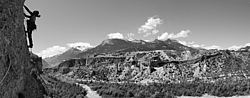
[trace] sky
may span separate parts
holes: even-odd
[[[208,49],[217,48],[221,49],[236,48],[243,46],[250,45],[250,0],[26,0],[25,5],[29,7],[32,10],[40,10],[41,17],[37,21],[37,30],[33,32],[33,37],[34,47],[32,51],[44,57],[48,57],[62,52],[72,47],[82,46],[80,48],[84,49],[89,47],[93,47],[101,43],[103,40],[111,38],[117,38],[129,40],[136,40],[134,39],[149,41],[156,39],[162,40],[171,39],[175,39],[185,45],[196,47],[203,47]]]

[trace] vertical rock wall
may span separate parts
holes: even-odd
[[[42,93],[40,91],[36,81],[30,74],[30,69],[31,71],[32,65],[28,62],[30,61],[30,57],[29,52],[27,47],[27,43],[24,30],[24,21],[23,10],[24,0],[0,0],[0,98],[40,98],[42,97]]]

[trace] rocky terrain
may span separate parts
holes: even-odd
[[[250,95],[250,46],[243,47],[238,50],[215,50],[197,49],[180,44],[177,40],[168,39],[164,41],[156,40],[149,42],[138,40],[131,41],[118,39],[111,39],[105,40],[99,45],[93,48],[82,51],[75,48],[72,48],[62,54],[53,57],[42,59],[28,50],[25,32],[24,31],[24,19],[23,12],[24,0],[0,0],[0,15],[0,70],[0,98],[82,98],[86,96],[87,92],[82,86],[90,85],[92,89],[96,90],[99,95],[106,97],[130,97],[143,98],[147,97],[156,98],[174,98],[177,96],[201,96],[205,94],[216,96],[227,96]]]
[[[48,65],[42,58],[30,52],[28,48],[24,26],[24,21],[23,8],[25,0],[1,0],[0,3],[0,98],[83,98],[86,94],[86,90],[76,84],[72,84],[60,81],[53,78],[43,73],[43,67]]]
[[[24,30],[24,22],[23,9],[24,1],[26,0],[1,0],[0,3],[0,97],[3,98],[41,98],[43,97],[43,93],[41,90],[42,88],[38,86],[39,84],[30,73],[32,69],[37,69],[33,66],[39,66],[30,62],[31,58],[27,45],[26,38]]]
[[[136,93],[131,93],[132,97],[142,97],[140,96],[152,97],[152,95],[158,96],[158,94],[164,94],[161,96],[201,96],[205,94],[208,94],[216,96],[226,96],[245,95],[249,95],[250,87],[249,83],[250,71],[250,52],[247,46],[237,50],[215,50],[195,49],[188,47],[185,48],[165,49],[156,50],[158,49],[134,51],[119,51],[99,53],[95,53],[91,56],[83,58],[77,58],[66,60],[61,63],[56,67],[44,70],[52,76],[56,76],[60,75],[69,77],[79,82],[90,85],[94,89],[103,96],[124,97],[129,97],[130,94],[124,92],[137,92],[141,90],[146,92]],[[135,91],[126,91],[130,89],[131,86]],[[177,47],[180,45],[175,43],[173,47]],[[198,92],[197,92],[201,87],[205,88]],[[153,90],[158,92],[148,93]],[[235,88],[235,90],[229,90],[229,88]],[[174,89],[165,88],[169,86]],[[225,89],[221,91],[217,89]],[[140,85],[149,85],[147,86],[142,86]],[[111,91],[107,91],[108,88]],[[99,49],[95,47],[94,49]],[[149,89],[144,89],[149,87]]]
[[[210,82],[222,79],[228,78],[235,79],[248,78],[250,70],[250,52],[244,51],[217,50],[210,50],[204,51],[199,54],[193,55],[188,51],[184,51],[181,53],[171,50],[157,50],[155,51],[147,51],[131,52],[112,54],[118,56],[102,55],[97,55],[96,57],[90,58],[73,59],[62,62],[55,70],[59,71],[55,71],[63,74],[70,74],[71,77],[82,79],[93,79],[111,81],[122,81],[145,82],[164,82],[168,81],[171,82],[192,81],[197,79]]]
[[[128,52],[143,51],[162,50],[173,50],[178,52],[176,53],[180,53],[187,50],[191,52],[191,54],[193,54],[198,53],[198,49],[195,49],[178,43],[178,41],[169,39],[164,41],[158,40],[157,39],[153,41],[149,42],[146,42],[142,40],[137,40],[131,41],[119,39],[108,39],[106,40],[105,40],[99,45],[93,48],[85,50],[86,51],[80,51],[80,50],[75,48],[71,48],[67,51],[63,53],[52,57],[46,58],[44,60],[49,63],[52,67],[59,65],[62,61],[67,60],[74,58],[86,58],[98,56],[103,55],[108,55],[106,54],[112,55],[112,53],[116,53],[116,55],[120,55],[120,56],[124,55],[122,53]],[[117,54],[117,53],[121,53],[122,54]]]

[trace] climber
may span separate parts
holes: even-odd
[[[33,46],[32,35],[32,31],[36,29],[37,27],[35,23],[37,17],[40,17],[39,12],[40,11],[36,11],[36,10],[32,12],[28,9],[28,7],[24,5],[24,7],[26,10],[30,15],[30,16],[25,14],[24,12],[24,16],[28,18],[30,18],[26,21],[27,23],[27,30],[25,32],[28,34],[29,46],[27,47],[32,48]]]

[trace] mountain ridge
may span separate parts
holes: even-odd
[[[192,52],[196,52],[199,50],[183,45],[177,41],[176,40],[168,39],[164,41],[156,39],[156,40],[149,42],[148,42],[141,40],[135,40],[131,41],[122,39],[107,39],[103,41],[100,44],[95,47],[86,49],[87,50],[82,51],[76,48],[71,48],[66,51],[63,53],[52,57],[46,58],[44,60],[49,63],[52,67],[56,66],[61,62],[64,60],[75,58],[84,58],[98,54],[105,53],[125,52],[142,51],[161,50],[176,50],[180,52],[188,50]]]
[[[63,53],[52,57],[46,58],[44,60],[49,63],[51,67],[57,66],[59,64],[63,61],[66,60],[76,58],[85,58],[92,57],[99,54],[107,54],[127,52],[144,51],[163,50],[170,50],[177,51],[177,53],[181,53],[184,51],[190,51],[191,55],[192,55],[204,52],[202,51],[207,51],[207,49],[201,48],[195,48],[183,45],[176,40],[170,39],[164,40],[160,40],[156,39],[152,41],[136,40],[131,40],[133,41],[121,39],[107,39],[105,40],[104,40],[98,45],[96,47],[88,48],[82,51],[82,50],[75,48],[71,48],[66,51]],[[245,49],[245,50],[249,49],[246,47],[242,47],[241,50]]]

